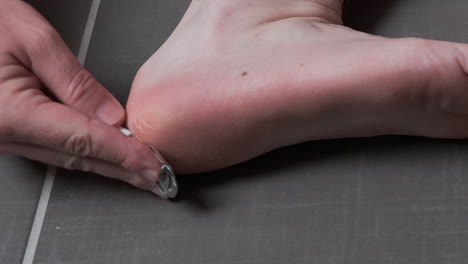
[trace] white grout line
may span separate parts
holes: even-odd
[[[25,254],[23,258],[23,264],[33,264],[34,257],[41,231],[47,208],[50,195],[55,177],[56,171],[56,167],[52,166],[48,166],[45,179],[43,185],[37,208],[26,249]]]
[[[35,254],[39,240],[47,209],[56,174],[56,167],[48,165],[47,168],[46,176],[44,181],[39,200],[28,241],[23,259],[22,264],[33,264]],[[92,0],[90,10],[80,46],[79,52],[77,57],[80,63],[84,65],[95,24],[101,0]]]
[[[100,4],[101,0],[93,0],[85,29],[82,39],[81,44],[78,55],[78,59],[82,65],[84,65],[88,51],[93,31],[94,31],[94,27]]]

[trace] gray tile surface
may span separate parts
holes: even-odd
[[[2,180],[2,184],[0,184],[0,263],[14,264],[15,263],[21,263],[35,212],[46,170],[46,166],[22,159],[17,157],[7,156],[0,156],[0,176]],[[87,16],[90,1],[27,1],[37,8],[59,30],[67,44],[71,47],[73,51],[77,52],[82,33]],[[71,2],[68,7],[60,2]]]
[[[466,263],[468,239],[468,211],[466,190],[468,178],[468,141],[451,141],[406,137],[382,137],[378,138],[313,142],[276,151],[235,167],[207,174],[180,177],[182,193],[178,201],[169,203],[120,183],[84,173],[61,171],[54,187],[35,263],[159,263],[163,264],[194,263],[269,263],[315,263],[319,264],[344,263],[402,263],[415,264]],[[167,37],[179,20],[189,1],[103,0],[86,66],[124,103],[133,77],[137,69]],[[436,0],[378,1],[354,1],[349,2],[346,21],[354,27],[389,36],[417,36],[460,41],[468,39],[465,23],[468,5],[465,1],[453,1],[445,5]]]
[[[2,180],[0,187],[0,263],[19,263],[22,259],[30,230],[43,180],[45,173],[45,166],[34,163],[20,158],[9,156],[0,156],[0,176]]]
[[[443,2],[436,0],[381,0],[377,1],[367,0],[348,0],[347,7],[346,19],[349,25],[355,28],[368,32],[390,37],[419,37],[442,40],[464,42],[468,42],[468,35],[466,31],[468,24],[466,17],[468,13],[468,5],[466,1],[462,0],[454,0]]]
[[[29,0],[28,2],[34,6],[43,16],[47,18],[50,22],[60,34],[72,51],[77,55],[86,23],[92,0],[69,1],[59,0]]]

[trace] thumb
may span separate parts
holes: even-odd
[[[52,29],[45,34],[41,34],[38,41],[30,42],[31,44],[25,47],[27,55],[30,59],[30,67],[33,72],[40,80],[45,87],[59,100],[64,104],[69,106],[92,118],[98,119],[108,124],[115,125],[119,125],[125,120],[125,111],[118,101],[85,69],[81,66],[77,59],[69,49],[56,31]]]

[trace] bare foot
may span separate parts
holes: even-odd
[[[158,147],[163,154],[178,172],[193,173],[221,168],[238,163],[279,147],[311,140],[335,138],[373,136],[387,134],[417,135],[446,138],[462,138],[468,136],[468,84],[467,71],[468,45],[417,39],[388,39],[356,31],[341,25],[341,0],[194,0],[180,24],[166,43],[141,68],[134,82],[128,104],[128,125],[139,138]]]

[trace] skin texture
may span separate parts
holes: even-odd
[[[390,39],[359,32],[343,26],[341,18],[341,0],[194,0],[178,27],[164,45],[142,66],[135,79],[127,105],[128,125],[141,140],[156,146],[178,173],[194,173],[223,168],[249,159],[276,148],[306,141],[335,138],[376,136],[385,134],[414,135],[441,138],[463,138],[468,136],[468,81],[467,74],[468,45],[412,38]]]
[[[125,118],[125,111],[113,96],[82,67],[55,30],[32,8],[20,0],[0,0],[0,154],[13,154],[65,168],[89,171],[125,181],[139,188],[150,190],[154,187],[160,169],[160,165],[151,150],[144,144],[134,138],[127,138],[115,126],[122,124]],[[48,94],[57,99],[52,101]]]

